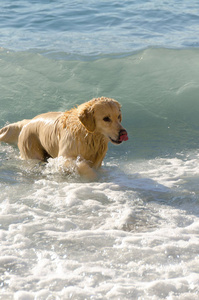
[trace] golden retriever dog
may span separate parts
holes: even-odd
[[[8,143],[18,144],[20,154],[22,159],[35,159],[45,161],[49,158],[64,157],[66,168],[75,167],[79,174],[89,179],[94,179],[96,176],[96,170],[100,167],[108,149],[108,142],[110,141],[114,144],[118,144],[128,140],[127,131],[122,127],[121,122],[122,118],[121,113],[121,106],[116,100],[108,98],[102,97],[100,98],[95,98],[87,102],[82,104],[77,107],[65,112],[50,112],[39,115],[29,120],[20,121],[6,126],[0,130],[0,141]]]

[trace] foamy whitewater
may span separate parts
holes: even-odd
[[[84,181],[76,174],[68,174],[62,167],[63,158],[51,159],[46,163],[35,161],[21,161],[17,147],[0,143],[0,299],[29,300],[91,299],[98,300],[135,300],[199,300],[199,294],[199,84],[199,51],[198,47],[199,1],[114,1],[42,1],[8,0],[0,3],[1,24],[0,75],[0,126],[50,111],[64,111],[95,97],[104,96],[114,98],[122,104],[123,126],[128,130],[129,140],[118,146],[110,145],[102,167],[95,182]]]

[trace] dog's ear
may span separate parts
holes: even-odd
[[[94,131],[96,127],[94,115],[94,110],[90,107],[85,107],[83,108],[79,111],[78,116],[82,124],[84,125],[88,132],[94,132]]]

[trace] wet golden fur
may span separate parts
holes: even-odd
[[[79,174],[92,179],[96,175],[95,171],[100,167],[108,148],[108,141],[119,144],[119,132],[124,129],[121,124],[121,106],[116,100],[108,98],[101,97],[82,104],[77,107],[65,112],[51,112],[39,115],[30,120],[24,120],[8,125],[0,130],[0,141],[18,144],[22,159],[36,159],[44,161],[49,157],[53,158],[63,156],[66,160],[66,168],[72,163],[75,164]]]

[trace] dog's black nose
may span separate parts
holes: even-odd
[[[126,130],[124,129],[122,129],[119,134],[119,141],[123,142],[121,141],[127,141],[128,139],[128,135]]]

